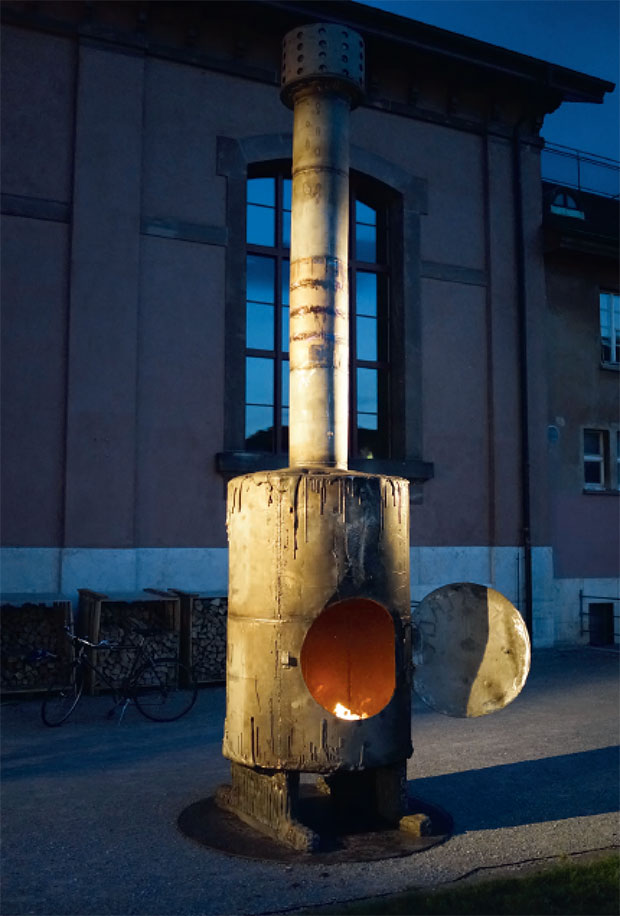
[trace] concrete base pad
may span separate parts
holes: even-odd
[[[213,796],[196,802],[183,810],[178,819],[178,827],[184,835],[202,845],[232,855],[255,859],[312,864],[335,864],[341,862],[369,861],[408,856],[448,840],[452,830],[452,819],[444,810],[411,797],[408,806],[410,815],[422,814],[431,820],[431,832],[427,835],[418,836],[404,830],[385,828],[374,829],[367,823],[334,821],[330,814],[329,798],[313,786],[304,786],[300,806],[300,820],[321,837],[317,852],[300,852],[282,844],[249,826],[229,811],[224,810],[217,805]]]

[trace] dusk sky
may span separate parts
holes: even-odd
[[[615,159],[620,159],[620,114],[619,91],[620,4],[615,0],[360,0],[369,5],[583,72],[616,83],[614,94],[607,94],[604,105],[564,103],[558,111],[545,119],[542,134],[549,141]]]

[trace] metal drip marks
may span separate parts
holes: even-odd
[[[381,516],[381,529],[383,530],[385,522],[385,515],[387,510],[390,505],[397,509],[399,525],[402,521],[402,514],[404,504],[408,509],[409,491],[409,487],[408,482],[403,479],[391,477],[381,477],[381,484],[382,493],[380,502]]]
[[[243,492],[249,488],[253,489],[254,475],[245,475],[247,476],[235,478],[230,482],[228,490],[227,515],[227,528],[229,525],[231,516],[236,513],[241,513],[243,504]],[[274,486],[268,474],[263,477],[259,484],[265,487],[265,494],[268,506],[272,504],[274,500]]]
[[[305,476],[300,474],[296,480],[292,502],[293,516],[293,557],[296,558],[298,549],[299,508],[299,491],[303,485],[305,510],[304,516],[307,521],[307,489]],[[307,540],[307,528],[306,526],[305,535]]]
[[[327,498],[327,485],[324,478],[309,477],[310,488],[312,492],[318,495],[319,507],[320,516],[324,514],[325,506]]]
[[[243,485],[245,478],[235,478],[229,486],[228,491],[227,518],[227,527],[230,526],[231,517],[235,512],[240,513],[242,508],[242,495]]]
[[[303,543],[309,543],[309,523],[315,515],[322,516],[328,511],[345,527],[355,506],[362,507],[367,494],[368,486],[374,487],[374,480],[381,479],[382,496],[377,502],[379,509],[381,531],[385,524],[385,511],[389,504],[397,509],[399,525],[402,521],[403,483],[406,491],[406,481],[371,477],[364,475],[321,474],[301,469],[294,476],[289,487],[290,497],[290,510],[293,514],[293,557],[297,556],[299,546],[298,533],[303,526]],[[330,494],[336,488],[336,499]]]

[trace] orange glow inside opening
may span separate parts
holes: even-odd
[[[395,632],[392,618],[386,608],[371,599],[356,598],[338,602],[328,606],[316,619],[306,635],[301,652],[301,669],[306,684],[313,698],[332,714],[344,719],[357,719],[370,717],[381,711],[391,699],[395,688]]]

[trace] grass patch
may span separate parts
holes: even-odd
[[[593,862],[578,864],[568,862],[522,878],[503,878],[466,884],[447,890],[436,890],[428,892],[412,891],[393,896],[340,905],[338,909],[322,907],[312,912],[338,914],[338,916],[380,914],[387,916],[434,916],[438,914],[485,916],[550,916],[618,916],[620,909],[620,860],[617,855],[610,855]]]

